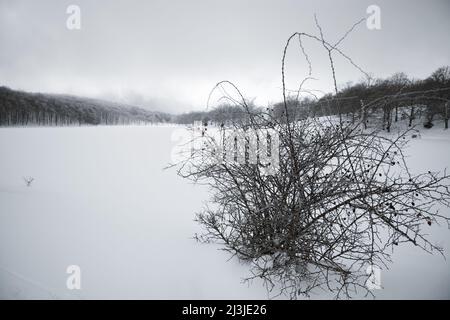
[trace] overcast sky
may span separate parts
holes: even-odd
[[[68,1],[54,0],[0,0],[0,84],[21,90],[73,94],[126,102],[171,112],[178,112],[204,108],[210,90],[218,81],[226,79],[235,82],[248,98],[255,98],[257,103],[264,105],[281,99],[281,75],[280,71],[282,51],[287,38],[296,31],[319,34],[314,22],[314,13],[318,18],[327,41],[336,42],[357,20],[369,16],[366,12],[368,5],[377,4],[381,10],[381,30],[369,30],[363,22],[341,43],[340,48],[365,70],[377,77],[385,77],[401,70],[416,78],[424,78],[441,65],[450,65],[450,0],[414,1],[373,1],[357,0],[353,1],[235,0],[180,0],[148,1],[126,0],[72,0]],[[319,79],[308,83],[307,88],[331,92],[332,88],[331,75],[325,54],[318,44],[305,42],[305,48],[313,65],[313,76]],[[308,69],[297,43],[289,51],[287,65],[288,89],[296,89],[300,80],[307,75]],[[362,74],[345,61],[336,57],[337,80],[339,85],[360,79]],[[81,30],[69,30],[66,26],[67,6],[77,4],[81,10]]]

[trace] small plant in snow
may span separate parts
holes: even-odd
[[[34,180],[34,178],[32,177],[23,177],[24,180],[27,187],[30,187],[32,183]]]

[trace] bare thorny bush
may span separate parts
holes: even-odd
[[[319,41],[328,52],[334,81],[336,83],[332,53],[339,53],[356,66],[337,46],[342,40],[333,45],[325,41],[319,24],[320,37],[296,32],[286,43],[282,63],[283,93],[285,112],[282,119],[273,117],[270,108],[266,112],[254,113],[237,87],[228,81],[221,82],[214,88],[223,92],[222,98],[247,110],[247,118],[215,129],[204,127],[202,133],[194,137],[192,143],[198,147],[189,148],[187,156],[177,163],[179,175],[209,185],[213,193],[210,205],[195,218],[205,229],[204,234],[196,236],[199,241],[221,243],[225,250],[250,264],[252,276],[245,280],[261,278],[272,295],[284,294],[292,298],[309,294],[319,288],[332,292],[337,297],[350,297],[360,292],[372,294],[366,286],[368,266],[387,267],[393,247],[407,242],[426,251],[442,253],[442,249],[428,240],[426,233],[431,224],[449,223],[449,217],[439,213],[439,207],[450,207],[449,177],[446,173],[430,172],[415,174],[408,169],[404,149],[413,128],[395,135],[365,128],[361,121],[353,123],[340,117],[308,118],[291,122],[288,111],[284,71],[286,52],[292,39],[298,39],[311,76],[311,65],[302,42],[303,37]],[[237,99],[227,92],[225,86],[236,92]]]

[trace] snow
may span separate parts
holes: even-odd
[[[209,195],[206,187],[192,184],[176,175],[174,169],[162,170],[170,161],[173,142],[170,137],[177,126],[99,126],[95,127],[0,128],[0,298],[5,299],[113,299],[266,299],[267,294],[261,283],[256,281],[250,286],[242,283],[242,278],[248,275],[248,267],[233,259],[216,245],[197,244],[192,238],[200,228],[193,220],[195,212],[200,211]],[[383,289],[374,292],[378,298],[450,298],[450,265],[442,256],[428,254],[409,246],[396,248],[390,270],[382,270],[381,279]],[[423,171],[444,169],[450,162],[450,133],[437,127],[423,132],[420,138],[413,139],[408,150],[412,169]],[[68,290],[66,286],[68,265],[81,266],[81,290]],[[448,256],[450,249],[450,231],[445,227],[433,226],[429,227],[433,238],[445,248]],[[23,178],[30,176],[35,179],[28,188]],[[327,298],[327,294],[319,293],[311,298]]]

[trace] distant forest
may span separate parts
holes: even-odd
[[[405,73],[397,73],[387,79],[373,79],[356,83],[349,83],[339,90],[337,94],[328,94],[318,97],[311,92],[303,91],[297,98],[296,93],[287,98],[287,108],[290,120],[296,121],[303,118],[330,115],[345,117],[347,121],[354,121],[363,119],[364,123],[374,122],[385,130],[390,131],[392,123],[401,120],[406,120],[410,127],[414,120],[421,119],[426,128],[433,127],[433,120],[443,120],[444,126],[448,128],[450,92],[450,67],[446,66],[439,68],[428,77],[424,79],[410,79]],[[178,115],[173,118],[176,123],[190,124],[196,121],[206,121],[222,122],[246,119],[247,113],[241,106],[237,105],[222,104],[206,112],[191,112]],[[267,107],[259,107],[249,103],[251,113],[269,113],[276,118],[281,119],[285,117],[285,107],[283,101]]]
[[[302,92],[298,96],[292,95],[286,99],[290,122],[309,117],[316,117],[328,115],[337,115],[349,121],[363,120],[364,123],[374,122],[389,132],[393,121],[406,120],[411,127],[414,120],[422,118],[425,128],[433,127],[435,120],[443,120],[444,126],[448,128],[450,102],[450,67],[445,66],[438,69],[425,79],[410,79],[405,73],[398,73],[386,79],[375,79],[353,83],[349,83],[340,89],[337,94],[328,94],[318,97],[310,92]],[[19,126],[36,125],[49,126],[72,125],[111,125],[165,123],[192,124],[196,121],[223,123],[229,121],[246,121],[249,112],[262,114],[269,113],[276,118],[285,119],[285,107],[283,101],[263,108],[249,102],[249,110],[245,110],[242,106],[234,104],[221,104],[207,111],[196,111],[176,115],[99,100],[65,95],[30,93],[0,87],[0,126]]]
[[[66,95],[31,93],[13,90],[6,87],[0,87],[0,126],[25,126],[29,125],[50,126],[77,125],[99,125],[140,124],[170,122],[171,117],[169,114],[152,111],[133,106],[128,106],[110,102],[99,100]]]

